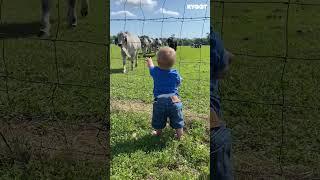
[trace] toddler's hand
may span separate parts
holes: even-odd
[[[149,68],[150,68],[154,67],[153,62],[151,57],[147,57],[145,60],[146,63]]]
[[[145,61],[149,62],[147,61],[152,61],[152,58],[151,57],[147,57],[145,60]]]

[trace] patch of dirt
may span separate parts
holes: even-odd
[[[92,122],[68,123],[53,119],[48,119],[44,118],[39,121],[21,117],[17,118],[14,117],[0,121],[0,133],[4,136],[0,140],[0,154],[10,156],[14,159],[19,161],[18,157],[22,154],[27,154],[32,159],[44,158],[46,159],[50,158],[65,157],[71,160],[85,160],[106,162],[109,157],[108,138],[108,133],[101,122]]]
[[[152,104],[150,104],[140,101],[119,100],[117,100],[113,99],[110,103],[111,105],[111,112],[116,110],[120,111],[131,112],[146,113],[150,114],[151,117],[152,113]],[[183,109],[184,116],[186,121],[186,123],[195,120],[200,120],[207,121],[209,125],[209,113],[207,114],[199,114],[192,112],[187,109]]]

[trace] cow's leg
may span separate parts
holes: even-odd
[[[132,72],[133,70],[134,61],[135,57],[131,57],[131,68]]]
[[[126,73],[126,58],[127,57],[123,56],[123,73]]]
[[[138,50],[135,55],[135,67],[137,67],[138,63]]]
[[[88,0],[82,0],[81,7],[81,15],[83,16],[87,16],[89,12],[89,4]]]
[[[147,50],[145,46],[143,49],[143,56],[146,56]]]
[[[40,37],[49,36],[50,34],[50,0],[42,0],[42,11],[41,22],[41,26],[39,35]]]
[[[77,24],[76,9],[76,0],[68,0],[68,17],[67,17],[69,25],[73,27],[75,27]]]

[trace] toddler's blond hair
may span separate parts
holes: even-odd
[[[157,58],[158,64],[160,68],[169,69],[175,64],[176,58],[176,53],[174,49],[170,47],[164,47],[160,48],[157,54]]]

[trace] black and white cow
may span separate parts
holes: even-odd
[[[150,46],[149,44],[150,47],[148,51],[148,53],[151,53],[153,50],[154,41],[156,41],[152,38],[148,37],[148,39]]]
[[[156,38],[155,41],[155,47],[157,51],[159,50],[162,45],[162,41],[158,38]]]
[[[117,45],[118,45],[118,40],[117,36],[114,40],[114,44]]]
[[[168,46],[172,48],[176,51],[177,49],[177,44],[178,44],[176,39],[173,37],[171,37],[167,39],[167,42]]]
[[[141,46],[143,54],[145,55],[150,52],[150,47],[151,49],[149,38],[146,36],[142,36],[140,37],[139,37],[141,42]]]
[[[201,46],[201,43],[193,43],[192,46],[192,48],[201,48],[202,44]]]

